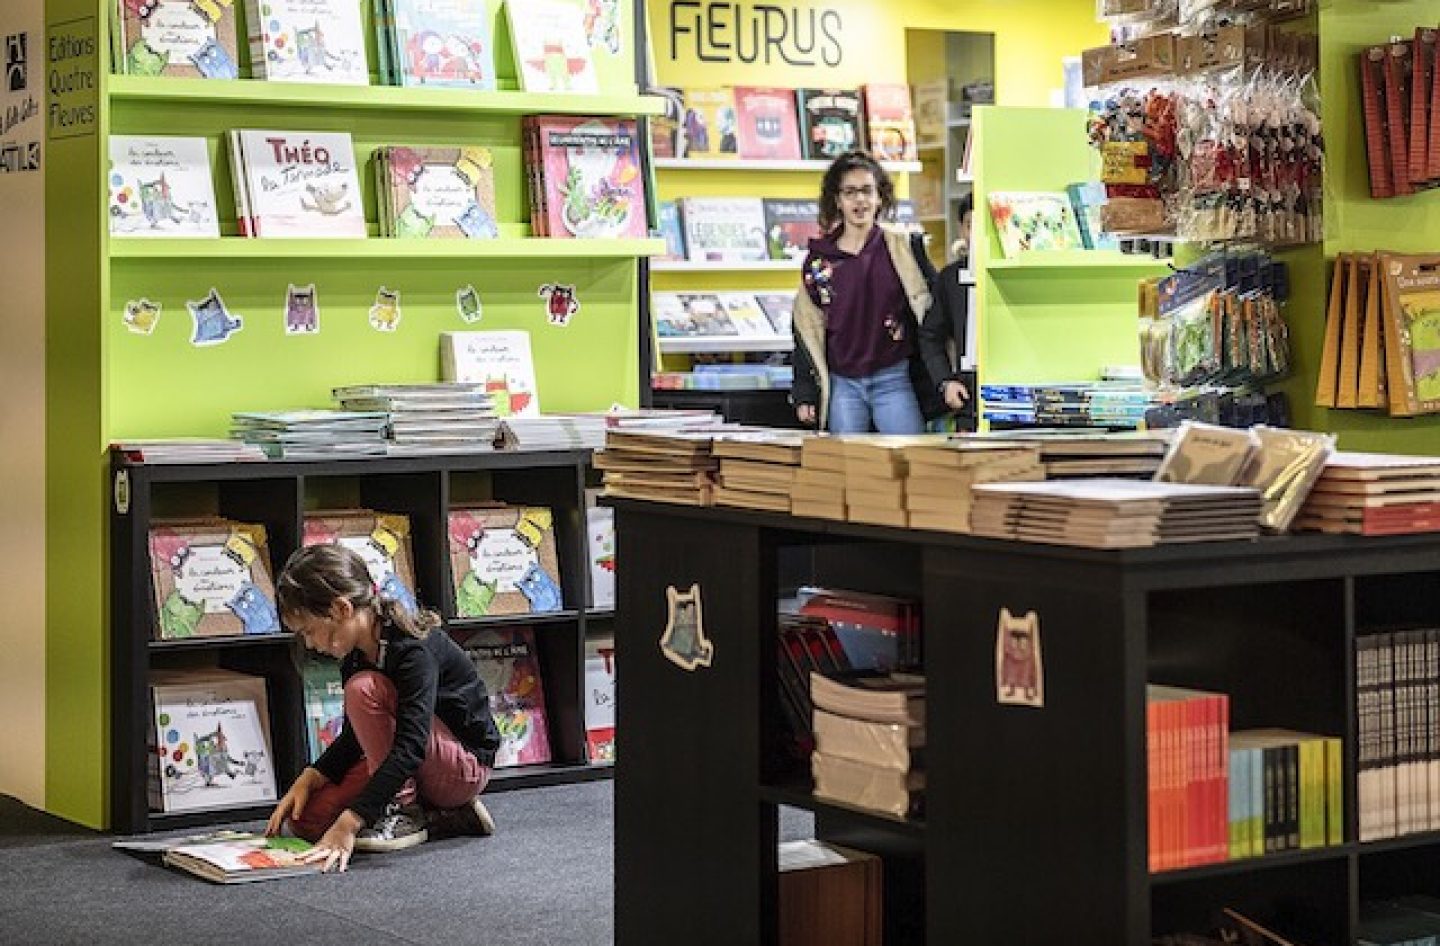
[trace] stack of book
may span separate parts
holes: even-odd
[[[635,121],[627,118],[574,116],[531,116],[524,119],[523,134],[531,212],[531,231],[534,236],[565,238],[645,238],[648,234],[646,187]]]
[[[223,463],[266,460],[264,450],[252,444],[224,439],[198,438],[175,438],[171,439],[144,439],[120,441],[112,444],[112,448],[131,462],[155,464],[186,463]]]
[[[1165,543],[1249,539],[1259,536],[1260,493],[1253,488],[1206,486],[1101,478],[1097,479],[1022,483],[993,483],[976,486],[971,525],[976,534],[1052,544],[1104,548],[1144,547]]]
[[[1440,735],[1433,722],[1440,711],[1440,631],[1433,627],[1365,635],[1356,640],[1355,661],[1358,734],[1358,818],[1360,842],[1440,829]]]
[[[1152,871],[1182,868],[1224,861],[1230,857],[1231,839],[1238,837],[1242,826],[1230,822],[1240,791],[1248,792],[1248,783],[1238,787],[1229,784],[1231,754],[1228,749],[1229,698],[1224,694],[1149,684],[1147,688],[1147,741],[1149,866]]]
[[[332,459],[386,455],[389,414],[382,411],[299,410],[286,412],[237,412],[232,415],[231,437],[258,446],[269,458],[293,460]]]
[[[928,446],[940,442],[940,438],[932,436],[903,436],[867,435],[844,438],[845,502],[849,521],[904,528],[908,523],[906,496],[906,481],[908,469],[905,452],[911,448]]]
[[[793,515],[840,520],[847,519],[844,439],[832,436],[810,436],[802,442],[800,470],[796,474],[792,496],[791,511]]]
[[[598,450],[604,447],[606,428],[605,420],[598,415],[541,414],[537,416],[518,416],[507,418],[501,422],[501,441],[506,448],[527,451],[554,450]]]
[[[791,494],[800,465],[804,435],[798,432],[778,431],[751,431],[728,433],[716,437],[712,453],[719,461],[718,485],[714,493],[715,504],[784,513],[791,512]]]
[[[357,385],[333,389],[332,396],[343,411],[368,413],[383,412],[388,419],[389,451],[392,455],[487,451],[494,448],[498,424],[492,405],[492,398],[481,385],[458,383],[392,385]]]
[[[1440,458],[1429,457],[1339,452],[1331,456],[1300,512],[1296,527],[1324,532],[1381,535],[1440,531]]]
[[[375,189],[380,236],[400,238],[478,239],[498,237],[492,152],[484,147],[411,147],[391,145],[378,148],[374,156]]]
[[[668,502],[690,505],[712,505],[715,473],[719,465],[712,453],[713,433],[702,431],[674,431],[660,432],[616,430],[607,431],[605,450],[595,455],[594,466],[604,473],[604,496]]]
[[[1035,446],[997,442],[940,440],[905,448],[904,457],[909,467],[905,485],[905,505],[909,527],[956,532],[969,532],[973,486],[984,482],[1044,480],[1046,471],[1039,461],[1039,452]]]
[[[1342,741],[1337,737],[1277,729],[1258,729],[1229,733],[1230,858],[1257,856],[1295,850],[1307,850],[1344,843]]]
[[[1040,430],[1023,431],[1005,437],[1008,442],[1029,443],[1038,447],[1048,480],[1099,476],[1112,478],[1121,477],[1152,478],[1161,465],[1170,435],[1168,431],[1146,432],[1118,432],[1058,430]]]
[[[816,797],[901,818],[923,816],[925,778],[923,759],[925,741],[925,677],[901,672],[853,671],[832,676],[810,673],[810,694],[814,709],[813,723],[815,750],[810,759]]]

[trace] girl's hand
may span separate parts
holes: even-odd
[[[954,411],[962,410],[970,397],[967,387],[961,382],[957,380],[945,381],[943,388],[943,398],[948,408]]]
[[[267,836],[275,836],[280,834],[286,822],[300,818],[312,791],[326,779],[315,768],[307,767],[295,781],[287,792],[281,799],[268,821],[265,832]]]
[[[347,808],[336,820],[311,850],[300,857],[301,863],[321,863],[323,872],[344,872],[347,868],[353,852],[356,835],[363,825],[362,817]]]
[[[808,426],[815,426],[817,417],[817,410],[816,405],[810,404],[797,404],[795,407],[797,418],[799,422]]]

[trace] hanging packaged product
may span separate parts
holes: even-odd
[[[1378,263],[1383,281],[1383,331],[1390,413],[1395,416],[1440,413],[1440,255],[1405,255],[1381,253]]]

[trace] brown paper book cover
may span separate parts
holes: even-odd
[[[310,512],[305,515],[303,542],[306,546],[329,543],[337,544],[357,553],[365,563],[373,581],[384,595],[394,599],[413,611],[418,609],[410,520],[408,516],[361,509]]]
[[[1357,388],[1357,406],[1364,408],[1381,408],[1385,406],[1386,386],[1384,382],[1384,369],[1382,344],[1383,320],[1381,316],[1382,281],[1375,277],[1378,272],[1372,263],[1371,269],[1372,277],[1365,287],[1364,314],[1362,321],[1362,332],[1359,377]]]
[[[1409,151],[1410,182],[1417,187],[1431,186],[1433,178],[1430,168],[1430,114],[1437,29],[1421,27],[1416,29],[1412,50],[1412,72],[1410,84]]]
[[[1337,257],[1333,267],[1324,338],[1318,369],[1315,403],[1319,407],[1336,407],[1336,393],[1339,370],[1339,354],[1344,305],[1347,288],[1345,276],[1349,265],[1348,254],[1341,253]]]
[[[156,619],[155,640],[281,633],[282,629],[274,601],[274,588],[265,526],[217,519],[155,521],[148,538]]]
[[[1411,76],[1412,45],[1410,40],[1389,44],[1385,62],[1385,88],[1386,130],[1391,162],[1392,184],[1397,195],[1406,195],[1414,192],[1409,169],[1409,146],[1408,142],[1409,100],[1408,88]]]
[[[1347,284],[1353,290],[1346,294],[1341,334],[1339,368],[1335,404],[1339,408],[1353,408],[1357,407],[1360,345],[1360,319],[1362,314],[1363,296],[1361,289],[1370,277],[1372,268],[1364,257],[1352,256]]]

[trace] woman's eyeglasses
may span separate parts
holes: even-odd
[[[877,192],[874,186],[851,186],[847,187],[842,187],[839,191],[840,197],[844,199],[855,199],[861,197],[875,197]]]

